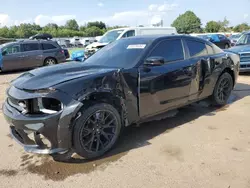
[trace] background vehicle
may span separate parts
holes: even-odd
[[[70,48],[74,46],[70,43],[70,40],[59,40],[57,41],[59,45],[63,48]]]
[[[71,150],[86,158],[94,158],[102,155],[113,147],[120,135],[123,127],[136,123],[140,123],[157,118],[163,113],[209,97],[213,104],[219,106],[225,105],[237,80],[239,68],[239,57],[236,53],[225,52],[210,42],[194,37],[177,35],[175,36],[139,36],[115,41],[97,52],[82,63],[69,63],[58,66],[37,69],[24,74],[12,82],[7,92],[8,97],[3,107],[3,112],[7,121],[11,124],[11,133],[24,147],[26,151],[53,155],[57,159],[61,157],[69,157]],[[30,140],[29,134],[35,135],[35,140]],[[16,114],[19,114],[17,119]]]
[[[234,46],[237,42],[239,38],[240,38],[242,34],[234,34],[236,35],[231,35],[229,38],[231,42],[231,46]]]
[[[248,32],[244,32],[238,40],[234,47],[233,47],[228,50],[239,54],[240,56],[240,72],[250,72],[250,31]]]
[[[85,47],[90,44],[90,40],[87,38],[83,38],[85,39],[81,39],[80,42],[84,47]]]
[[[98,42],[95,42],[89,45],[85,48],[85,52],[87,56],[89,56],[94,53],[98,50],[110,43],[116,40],[118,40],[122,38],[125,38],[135,36],[147,35],[168,34],[177,34],[177,32],[175,28],[173,27],[132,27],[128,28],[120,28],[111,30],[107,32],[100,38]]]
[[[75,47],[83,47],[83,45],[78,37],[73,37],[70,41],[71,44]]]
[[[68,49],[63,49],[64,53],[66,59],[70,58],[70,55]]]
[[[231,47],[231,43],[230,39],[228,39],[225,35],[219,34],[209,34],[205,35],[198,35],[198,37],[202,38],[209,41],[213,43],[222,49],[227,49]]]
[[[20,40],[22,41],[8,43],[1,45],[0,46],[1,51],[3,58],[2,57],[2,62],[0,62],[0,70],[3,71],[8,71],[15,70],[32,68],[42,66],[52,65],[63,62],[65,61],[65,57],[64,50],[57,44],[59,43],[49,40]]]

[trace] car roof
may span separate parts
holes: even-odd
[[[165,35],[167,34],[163,35],[162,34],[160,35],[143,35],[131,37],[125,38],[121,40],[137,39],[144,39],[153,40],[153,41],[165,39],[178,38],[182,38],[191,39],[198,40],[203,42],[207,42],[207,41],[203,39],[198,37],[194,37],[189,35],[179,34],[173,34]]]
[[[38,43],[42,42],[49,43],[54,43],[57,41],[49,40],[35,40],[25,39],[23,40],[19,40],[16,42],[21,43]]]

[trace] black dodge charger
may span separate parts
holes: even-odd
[[[221,106],[225,105],[237,80],[239,69],[239,55],[223,51],[209,41],[184,35],[172,35],[170,36],[144,36],[128,38],[116,41],[103,48],[85,61],[80,63],[69,63],[36,69],[23,74],[11,82],[11,86],[7,91],[7,98],[2,109],[6,119],[10,125],[10,131],[17,142],[22,145],[27,152],[52,155],[57,160],[65,160],[74,152],[85,158],[95,158],[102,155],[113,147],[121,134],[123,127],[148,121],[155,117],[170,110],[182,107],[194,102],[209,98],[214,105]]]

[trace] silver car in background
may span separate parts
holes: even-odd
[[[9,71],[16,70],[33,68],[37,67],[46,66],[57,64],[65,61],[66,59],[64,52],[64,51],[57,42],[50,40],[20,40],[20,41],[8,43],[1,45],[0,46],[1,53],[0,64],[0,71]]]

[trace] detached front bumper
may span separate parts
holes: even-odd
[[[44,154],[62,153],[67,151],[72,147],[71,138],[72,127],[71,123],[76,114],[82,105],[83,104],[73,99],[65,93],[58,91],[50,93],[32,93],[21,90],[16,88],[12,86],[7,92],[8,97],[3,106],[3,111],[5,118],[10,125],[10,131],[12,136],[18,143],[24,147],[25,151],[33,153]],[[57,112],[52,114],[40,113],[25,113],[21,110],[20,106],[17,105],[19,101],[23,101],[35,99],[46,97],[56,99],[63,104],[63,108]]]

